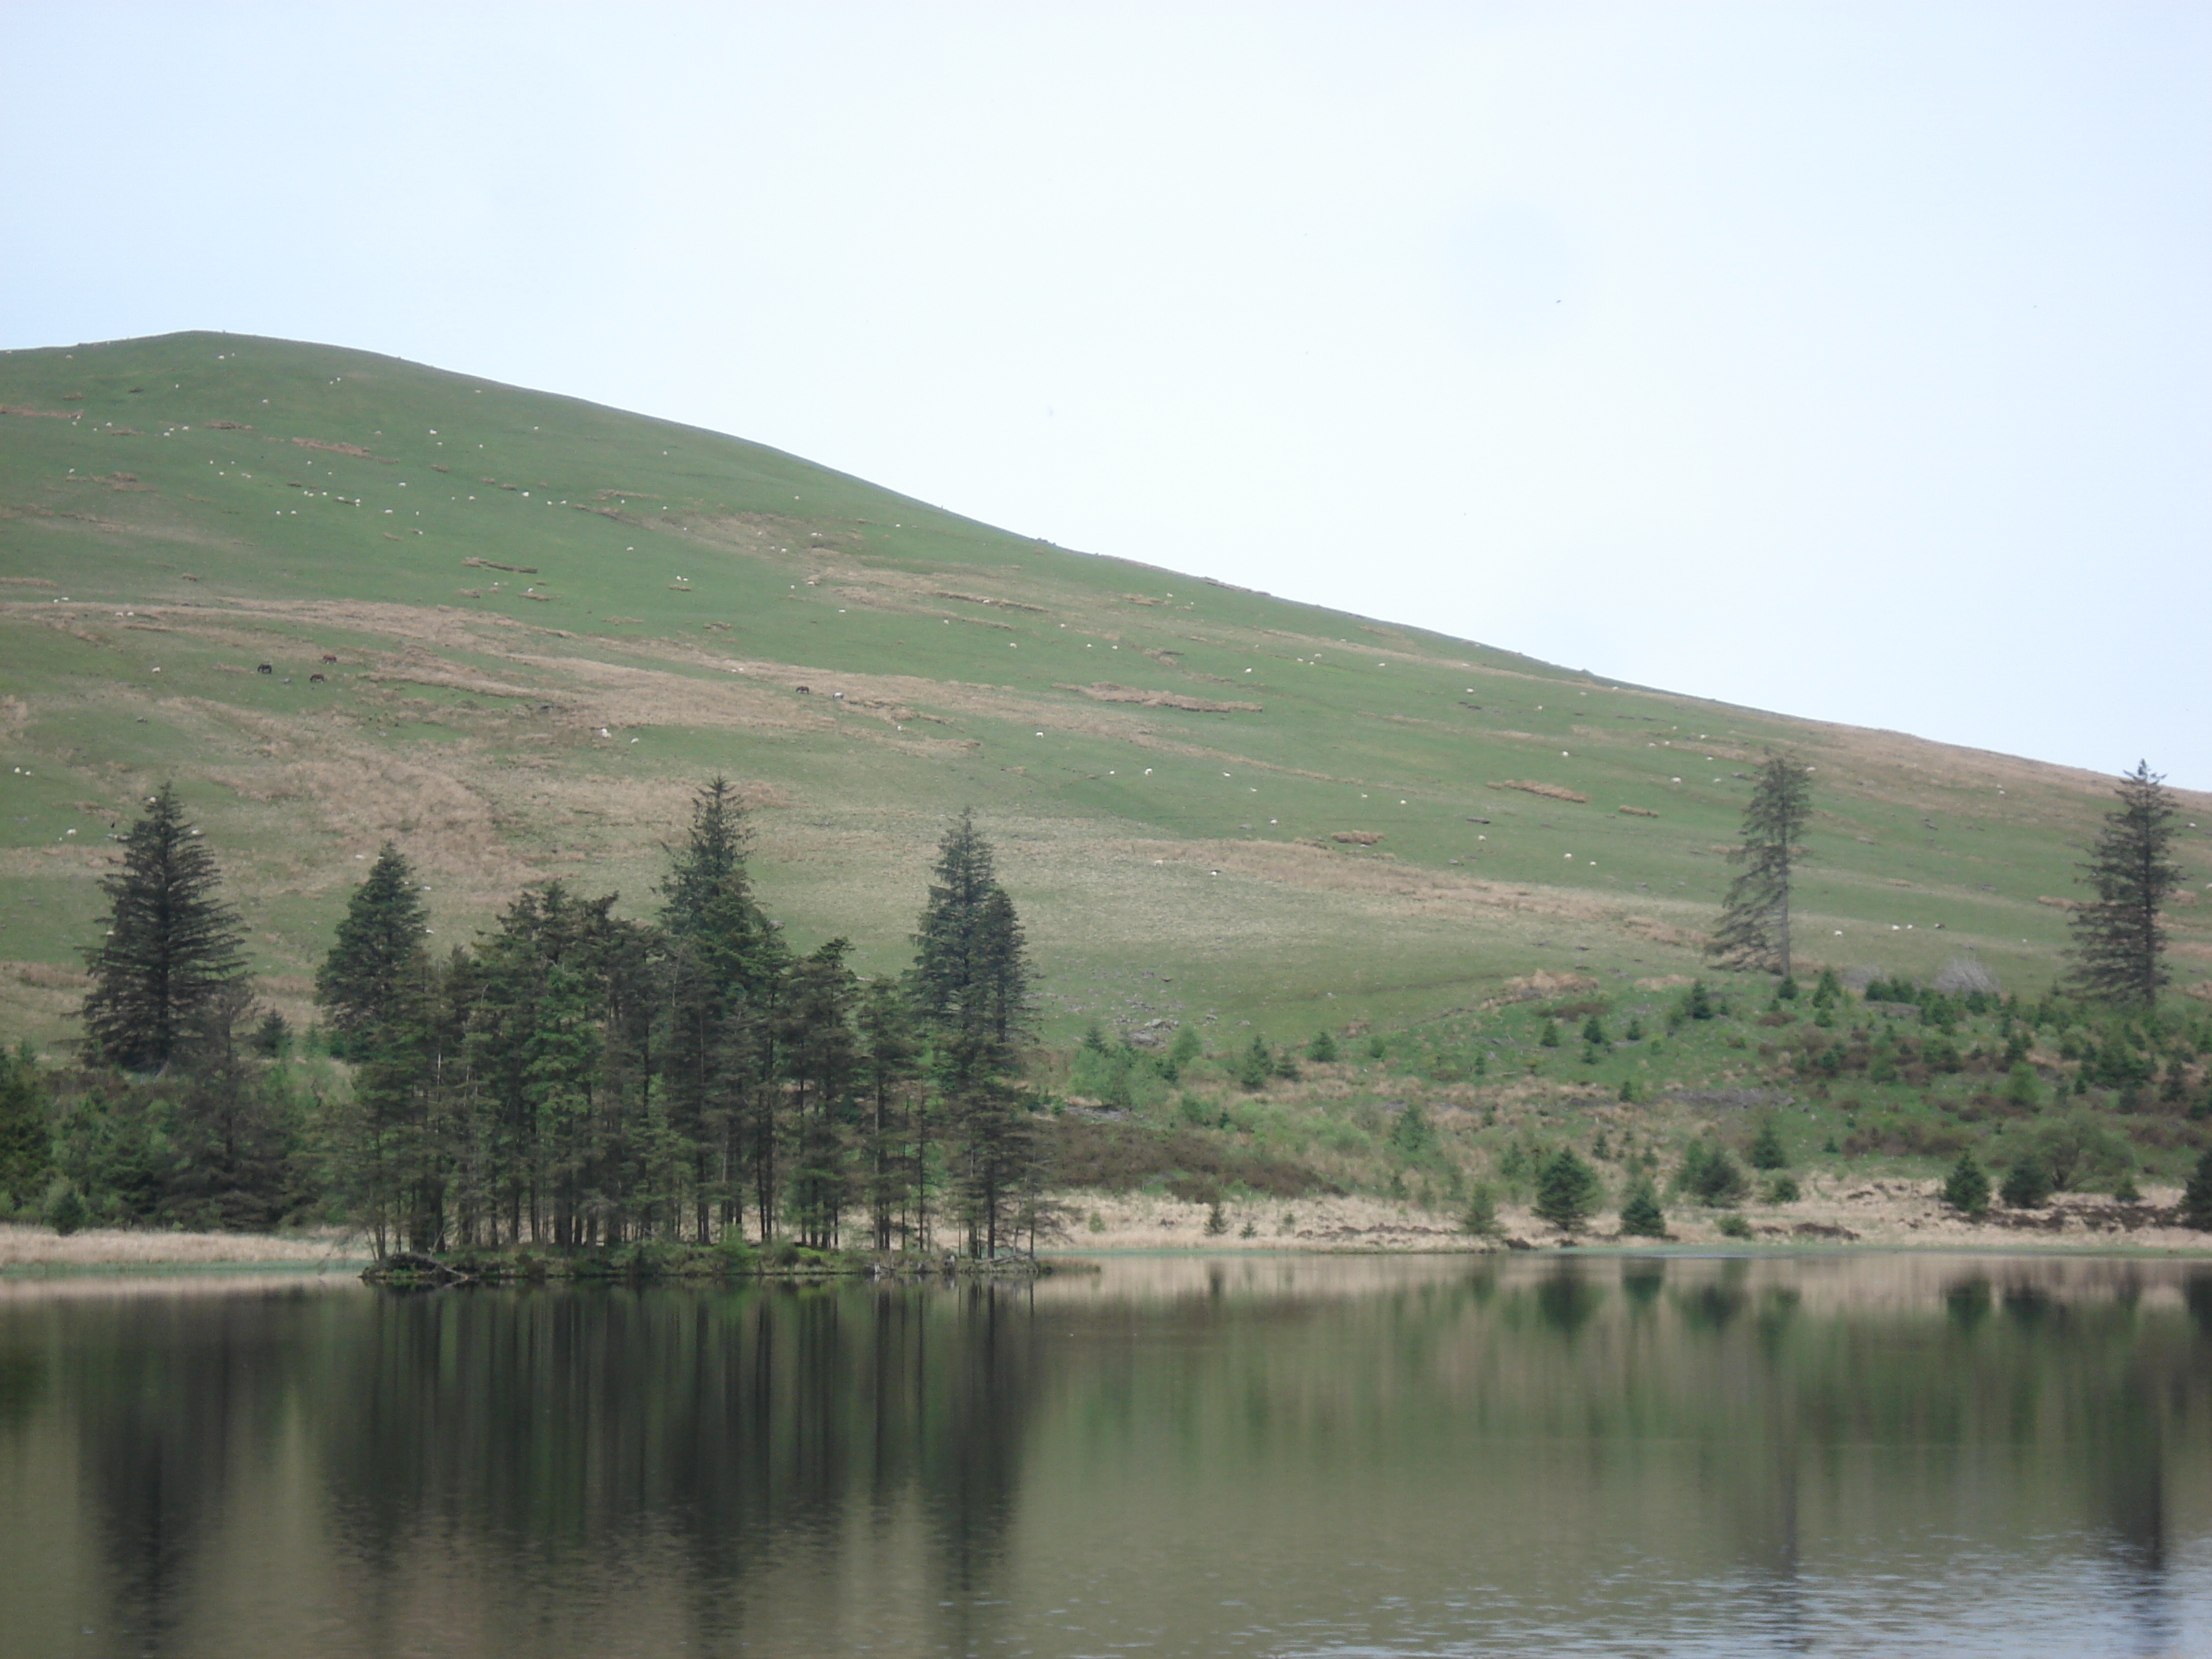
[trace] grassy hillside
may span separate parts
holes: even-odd
[[[223,860],[274,999],[295,1016],[348,887],[387,836],[419,862],[441,932],[465,937],[522,882],[557,874],[642,908],[689,788],[716,769],[742,781],[757,814],[759,885],[796,943],[848,933],[866,969],[898,960],[945,817],[970,803],[994,836],[1045,972],[1053,1035],[1164,1018],[1299,1037],[1363,1019],[1395,1025],[1481,1003],[1511,977],[1574,969],[1623,986],[1692,969],[1756,758],[1786,745],[1819,769],[1802,937],[1816,961],[1923,975],[1969,950],[2009,988],[2037,990],[2052,976],[2077,850],[2103,808],[2109,781],[2039,763],[1694,701],[1437,635],[1020,538],[743,441],[354,351],[197,333],[0,356],[0,1023],[11,1033],[60,1036],[112,830],[158,780],[173,777]],[[2176,965],[2191,982],[2212,969],[2212,905],[2178,911]],[[2212,879],[2205,834],[2181,848],[2194,888]],[[2189,797],[2189,815],[2212,827],[2212,798]]]

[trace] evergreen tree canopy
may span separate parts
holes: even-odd
[[[2040,1207],[2049,1201],[2052,1188],[2051,1176],[2042,1160],[2032,1152],[2019,1158],[2007,1172],[2000,1187],[2000,1196],[2008,1207],[2027,1209]]]
[[[1601,1185],[1595,1171],[1571,1149],[1562,1147],[1545,1160],[1537,1171],[1534,1211],[1538,1217],[1565,1233],[1573,1233],[1597,1208],[1601,1198]]]
[[[921,1018],[941,1037],[971,1051],[976,1061],[987,1068],[1003,1070],[1010,1064],[1012,1050],[1028,1029],[1030,978],[1025,941],[1012,902],[996,878],[992,849],[974,825],[972,811],[965,811],[943,840],[915,942],[918,949],[914,976],[915,1006]]]
[[[2148,1008],[2169,981],[2163,960],[2165,943],[2161,909],[2184,875],[2170,854],[2177,809],[2160,777],[2140,762],[2135,771],[2122,777],[2118,787],[2118,808],[2107,813],[2080,878],[2097,896],[2072,915],[2071,978],[2083,995],[2120,1005]]]
[[[2208,1149],[2201,1156],[2184,1188],[2180,1206],[2183,1224],[2201,1231],[2212,1231],[2212,1149]]]
[[[27,1042],[11,1054],[0,1049],[0,1204],[13,1208],[30,1203],[43,1188],[52,1163],[52,1137],[48,1093]]]
[[[386,842],[364,880],[352,895],[331,951],[316,975],[315,995],[337,1031],[350,1037],[389,1023],[394,1017],[406,984],[420,976],[424,960],[423,937],[428,921],[412,865],[392,843]]]
[[[1769,1118],[1763,1124],[1747,1152],[1747,1159],[1753,1168],[1764,1171],[1773,1171],[1786,1169],[1789,1164],[1788,1154],[1775,1120]]]
[[[1638,1180],[1620,1212],[1621,1232],[1631,1236],[1660,1238],[1668,1237],[1665,1216],[1656,1192],[1649,1180]]]
[[[663,928],[677,950],[689,958],[689,970],[702,978],[724,1001],[741,994],[758,1000],[765,996],[784,967],[787,952],[754,897],[745,860],[750,838],[741,804],[726,778],[711,778],[694,796],[689,835],[661,884]]]
[[[1740,1167],[1723,1146],[1700,1139],[1692,1141],[1685,1152],[1675,1178],[1677,1188],[1710,1206],[1726,1206],[1741,1202],[1749,1185]]]
[[[1771,755],[1758,773],[1742,822],[1741,844],[1729,854],[1729,862],[1742,866],[1724,896],[1722,915],[1706,949],[1725,966],[1778,971],[1786,980],[1791,972],[1790,903],[1793,862],[1811,811],[1808,769],[1790,757]]]
[[[243,927],[234,909],[220,899],[221,873],[192,825],[184,818],[172,786],[166,783],[125,836],[123,866],[100,884],[111,902],[103,943],[85,953],[94,985],[81,1009],[94,1051],[109,1062],[139,1070],[164,1069],[197,1042],[204,1019],[244,977]]]
[[[915,1010],[932,1042],[934,1076],[952,1115],[956,1138],[952,1191],[972,1254],[994,1255],[1007,1223],[1017,1187],[1037,1178],[1025,1114],[1007,1078],[1018,1068],[1018,1048],[1030,1026],[1030,975],[1023,933],[1011,900],[997,880],[991,849],[975,827],[972,812],[965,811],[943,840],[915,939],[917,955],[912,979]]]
[[[1979,1218],[1987,1212],[1990,1196],[1990,1184],[1987,1176],[1969,1152],[1963,1152],[1945,1182],[1942,1194],[1945,1203],[1971,1218]]]

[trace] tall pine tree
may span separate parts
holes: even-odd
[[[1027,1114],[1013,1082],[1030,1022],[1030,978],[1025,941],[1014,907],[997,879],[992,849],[975,826],[972,811],[964,811],[942,841],[919,929],[914,980],[915,1008],[929,1037],[933,1081],[952,1118],[954,1205],[963,1223],[971,1254],[994,1254],[1006,1230],[1010,1206],[1030,1164]]]
[[[697,1242],[709,1243],[717,1226],[741,1226],[747,1174],[757,1196],[771,1201],[776,1190],[773,1012],[788,952],[754,898],[745,861],[749,839],[741,804],[728,781],[716,775],[695,794],[689,834],[660,885],[666,983],[659,1055],[667,1121],[672,1201],[688,1215]],[[760,1217],[764,1237],[774,1216]]]
[[[1730,862],[1741,867],[1724,896],[1722,915],[1706,950],[1727,967],[1768,969],[1788,978],[1791,972],[1790,906],[1793,866],[1800,853],[1796,844],[1811,815],[1808,769],[1788,757],[1770,755],[1757,775],[1742,823],[1740,845],[1728,854]]]
[[[860,1087],[864,1109],[861,1150],[873,1245],[878,1251],[892,1249],[895,1229],[914,1248],[927,1249],[927,1121],[913,1089],[919,1068],[919,1053],[911,1014],[902,988],[889,977],[878,977],[866,986],[854,1018],[860,1042]]]
[[[850,1018],[859,984],[845,960],[850,944],[841,937],[792,963],[777,1015],[778,1050],[788,1100],[789,1206],[799,1243],[817,1249],[834,1248],[848,1194],[847,1141],[860,1057]]]
[[[140,1071],[161,1071],[186,1054],[244,980],[243,926],[234,909],[220,898],[221,873],[194,827],[184,818],[172,785],[165,784],[124,838],[123,868],[100,883],[112,903],[102,942],[85,953],[93,984],[81,1011],[95,1054],[110,1063]]]
[[[362,884],[354,890],[330,951],[316,974],[315,995],[336,1032],[349,1040],[361,1037],[394,1020],[408,987],[422,979],[427,920],[413,866],[392,842],[386,842]]]
[[[2075,987],[2089,997],[2126,1006],[2149,1007],[2170,979],[2164,964],[2163,905],[2182,880],[2183,872],[2170,855],[2177,808],[2160,775],[2152,774],[2144,761],[2118,781],[2118,807],[2107,814],[2079,878],[2097,895],[2072,915],[2071,978]]]

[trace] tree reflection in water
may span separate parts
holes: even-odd
[[[1170,1650],[1260,1653],[1336,1643],[1379,1651],[1462,1651],[1533,1641],[1566,1653],[1639,1639],[1666,1651],[1725,1653],[1733,1639],[1813,1652],[1881,1638],[1967,1651],[2015,1596],[2045,1641],[2082,1651],[2177,1651],[2203,1632],[2212,1484],[2202,1431],[2212,1397],[2212,1274],[2170,1264],[1919,1257],[1719,1261],[1658,1255],[1409,1261],[1151,1261],[1022,1286],[532,1289],[399,1296],[301,1285],[0,1292],[0,1589],[5,1651],[440,1653],[1055,1651],[1148,1641]]]

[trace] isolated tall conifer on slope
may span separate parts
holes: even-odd
[[[2177,809],[2160,777],[2142,763],[2118,781],[2118,809],[2107,813],[2080,877],[2098,896],[2072,915],[2071,976],[2075,986],[2088,996],[2124,1006],[2150,1006],[2170,978],[2163,963],[2165,938],[2160,909],[2184,877],[2170,855]]]
[[[102,943],[84,953],[94,983],[81,1010],[94,1052],[112,1063],[138,1070],[162,1070],[190,1047],[207,1019],[244,979],[243,926],[234,909],[218,897],[222,878],[216,862],[183,816],[172,786],[165,783],[125,836],[123,868],[100,883],[112,904]]]
[[[1724,896],[1722,915],[1706,949],[1725,966],[1769,969],[1788,977],[1791,971],[1790,922],[1791,884],[1798,842],[1811,816],[1809,769],[1789,757],[1770,755],[1759,772],[1743,817],[1740,846],[1729,854],[1729,861],[1741,867]]]

